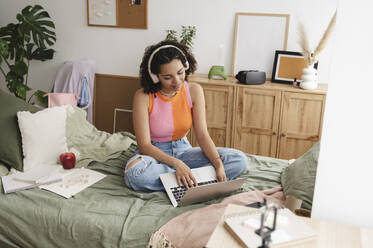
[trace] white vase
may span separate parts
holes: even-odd
[[[315,89],[318,87],[317,79],[318,79],[317,71],[314,67],[314,65],[310,65],[308,66],[302,70],[302,77],[301,75],[302,82],[300,83],[300,87],[304,89],[310,90]]]

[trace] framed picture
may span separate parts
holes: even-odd
[[[147,0],[87,0],[87,16],[88,26],[101,27],[127,28],[142,29],[147,29]]]
[[[289,23],[289,14],[274,14],[252,13],[236,13],[234,43],[232,65],[232,76],[235,76],[240,70],[255,70],[264,71],[268,80],[271,78],[274,54],[274,50],[286,50],[288,37]]]
[[[275,53],[273,67],[271,82],[279,83],[292,84],[296,80],[299,84],[301,81],[301,77],[303,68],[307,66],[304,58],[302,54],[298,52],[276,50]],[[318,63],[315,63],[314,68],[317,69]]]
[[[88,25],[107,26],[116,26],[117,24],[117,16],[116,18],[117,10],[117,4],[115,0],[87,0],[88,14]]]

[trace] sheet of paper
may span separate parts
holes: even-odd
[[[53,183],[54,184],[44,185],[40,186],[40,188],[53,192],[62,196],[66,198],[69,198],[76,194],[95,183],[104,178],[105,176],[104,174],[88,169],[84,168],[79,168],[70,170],[66,170],[62,173],[65,173],[61,182]]]
[[[14,179],[20,181],[36,184],[41,182],[46,179],[52,175],[61,168],[62,168],[62,166],[57,164],[53,165],[49,165],[44,164],[36,166],[27,172],[22,172],[14,174]]]
[[[58,173],[57,174],[55,169],[53,174],[49,174],[48,177],[40,178],[37,183],[28,182],[20,180],[19,179],[19,174],[22,174],[22,172],[15,173],[10,175],[4,176],[1,177],[4,191],[4,193],[11,193],[16,191],[28,189],[32,188],[37,187],[40,185],[45,184],[57,182],[62,180],[62,175]],[[59,170],[57,167],[57,171]]]

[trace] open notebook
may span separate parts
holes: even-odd
[[[41,185],[61,181],[62,179],[62,174],[57,173],[61,166],[59,165],[41,165],[37,166],[31,170],[26,172],[18,172],[5,176],[1,176],[4,192],[5,194],[10,193],[18,191],[32,188],[37,187]]]
[[[61,165],[40,165],[27,172],[17,172],[10,175],[4,176],[1,177],[4,190],[4,193],[11,193],[16,191],[29,189],[37,187],[53,192],[66,198],[69,198],[104,178],[105,175],[96,171],[85,168],[76,168],[68,170],[63,169]]]

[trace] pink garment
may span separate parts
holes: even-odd
[[[171,98],[166,98],[158,92],[154,93],[149,93],[149,124],[151,140],[157,142],[167,142],[183,138],[192,126],[192,102],[189,90],[188,83],[185,81],[179,92]]]
[[[93,96],[94,87],[94,83],[96,68],[96,63],[91,60],[78,60],[76,61],[66,61],[62,66],[58,72],[56,78],[54,85],[53,92],[56,93],[72,93],[79,94],[81,85],[81,81],[84,75],[87,79],[90,95]],[[93,104],[90,103],[87,110],[87,117],[88,121],[92,123]]]
[[[155,248],[162,247],[183,248],[181,247],[196,248],[204,247],[207,243],[215,228],[223,214],[228,204],[245,205],[256,202],[263,202],[264,196],[269,203],[275,203],[279,205],[282,205],[285,199],[281,186],[274,188],[263,191],[256,191],[246,192],[230,196],[225,199],[220,203],[207,206],[202,208],[189,211],[182,214],[172,219],[160,228],[157,232],[153,234],[149,242],[148,247],[153,247]],[[164,246],[167,244],[172,246]]]
[[[77,94],[69,93],[48,93],[44,95],[47,95],[48,97],[48,108],[55,107],[53,106],[58,106],[66,104],[71,104],[69,105],[77,106],[77,101],[79,98]]]

